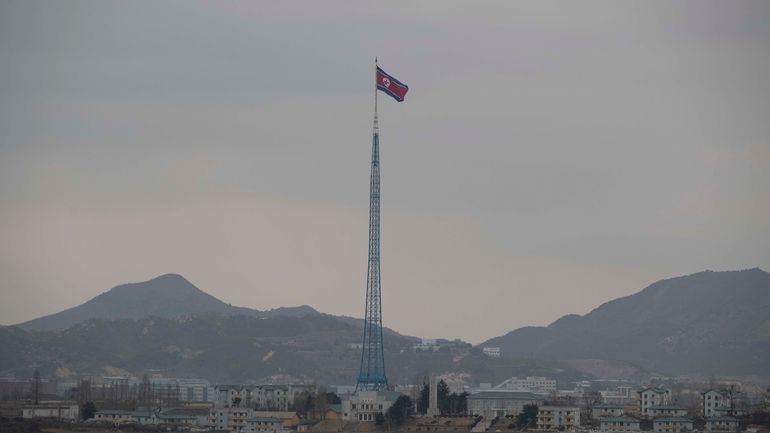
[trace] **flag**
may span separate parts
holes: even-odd
[[[404,97],[408,91],[408,86],[402,83],[382,70],[381,68],[377,67],[376,74],[376,81],[377,89],[380,90],[394,98],[396,101],[400,102],[404,101]]]

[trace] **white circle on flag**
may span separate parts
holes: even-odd
[[[391,83],[391,82],[387,77],[383,77],[382,79],[382,83],[383,83],[385,87],[389,87]]]

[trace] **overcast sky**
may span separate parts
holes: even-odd
[[[766,2],[315,2],[240,2],[10,1],[0,1],[0,324],[13,324],[76,305],[118,284],[146,280],[164,273],[180,273],[202,289],[227,302],[260,309],[306,304],[324,312],[362,317],[364,311],[374,56],[383,68],[411,87],[405,103],[397,103],[381,93],[383,317],[385,325],[411,335],[465,339],[475,343],[525,325],[545,325],[567,313],[585,313],[609,299],[633,293],[659,279],[702,271],[770,266],[770,3]]]

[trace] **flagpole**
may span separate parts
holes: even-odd
[[[378,120],[377,95],[378,97],[377,84],[378,86],[377,79],[377,57],[375,57],[375,83],[374,92],[375,96],[374,101],[374,117],[373,128],[374,134],[379,134]]]

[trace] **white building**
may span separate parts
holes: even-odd
[[[704,417],[708,418],[713,417],[720,417],[728,415],[731,415],[732,404],[733,404],[730,394],[725,390],[710,389],[701,394],[702,406],[702,410]]]
[[[498,347],[485,347],[483,348],[482,349],[482,353],[490,357],[495,358],[500,358],[501,356],[501,349]]]
[[[640,422],[638,419],[631,417],[606,417],[600,419],[600,431],[605,432],[617,432],[640,431]]]
[[[23,418],[54,418],[62,420],[69,420],[74,421],[79,419],[79,408],[77,404],[69,403],[65,402],[59,403],[50,402],[52,403],[43,403],[35,405],[27,405],[23,406],[22,413]]]
[[[537,423],[537,429],[543,430],[566,429],[573,429],[580,426],[580,407],[552,406],[541,406],[538,408]]]
[[[691,419],[683,417],[662,417],[660,418],[656,418],[653,422],[653,431],[656,433],[674,433],[687,432],[693,430],[693,422]]]
[[[378,413],[385,415],[387,411],[401,394],[394,391],[360,391],[351,395],[350,398],[342,401],[342,420],[368,421],[375,421]]]
[[[492,391],[484,391],[469,395],[467,398],[468,415],[479,415],[489,419],[497,417],[503,417],[507,415],[516,415],[521,414],[525,405],[540,405],[543,401],[542,397],[537,396],[530,392],[519,392],[490,390]]]
[[[663,406],[671,403],[671,392],[669,389],[648,387],[638,391],[639,397],[639,413],[646,418],[652,416],[649,408],[656,406]]]
[[[528,376],[525,378],[521,379],[514,376],[502,382],[495,387],[495,389],[501,389],[519,391],[524,391],[549,394],[547,393],[556,392],[557,384],[556,380],[538,376]]]

